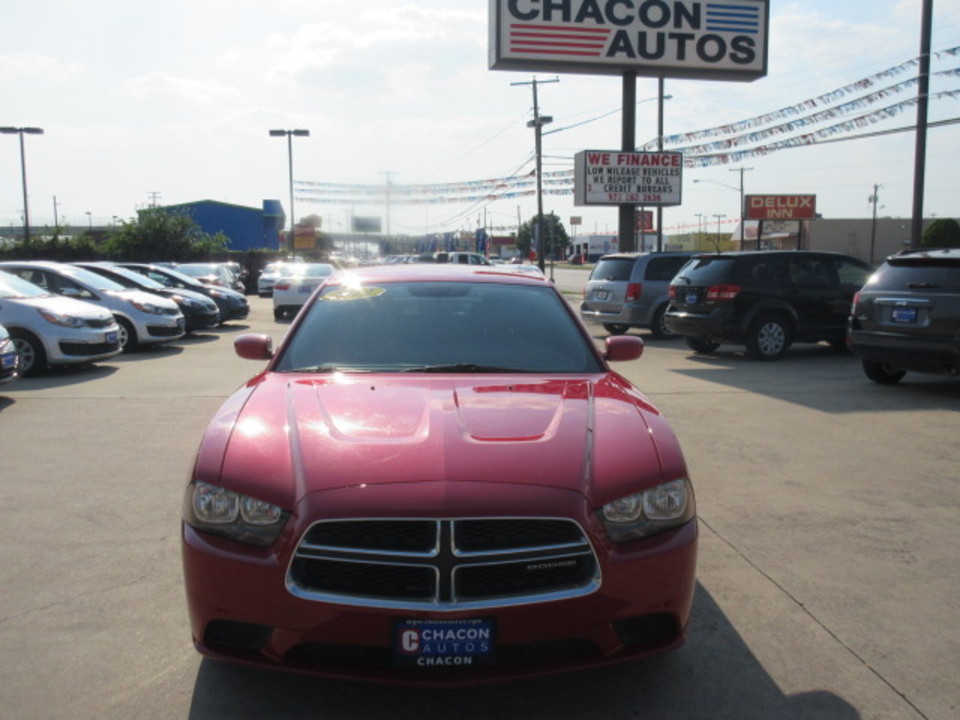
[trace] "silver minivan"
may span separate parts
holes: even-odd
[[[601,256],[591,273],[585,287],[580,312],[582,319],[588,322],[599,323],[611,334],[625,334],[631,327],[648,328],[657,338],[672,338],[677,336],[664,325],[664,314],[669,304],[668,288],[672,279],[694,253],[677,251],[656,253],[620,253]]]

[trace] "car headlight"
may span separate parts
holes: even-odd
[[[213,485],[198,482],[188,485],[184,504],[183,518],[186,523],[195,529],[261,547],[270,546],[276,541],[290,514],[278,506]]]
[[[86,322],[81,318],[54,312],[42,309],[37,309],[40,315],[49,322],[62,327],[78,328],[86,326]]]
[[[201,303],[195,299],[177,294],[168,297],[179,305],[180,305],[192,308],[202,307]]]
[[[615,543],[646,537],[684,524],[696,516],[695,503],[692,485],[687,478],[680,478],[604,505],[600,511],[600,517],[609,536]]]
[[[129,302],[138,310],[150,314],[160,315],[165,313],[165,310],[161,307],[152,303],[130,299]]]

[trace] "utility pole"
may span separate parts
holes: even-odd
[[[148,197],[150,198],[150,203],[149,207],[153,208],[157,207],[160,196],[161,198],[161,193],[157,191],[153,191],[148,193]]]
[[[721,220],[727,216],[724,214],[714,214],[713,216],[717,221],[717,230],[716,249],[718,253],[720,250],[721,224]]]
[[[543,116],[539,115],[538,94],[537,90],[538,84],[553,83],[559,83],[559,78],[543,81],[534,78],[529,82],[521,82],[511,83],[512,86],[532,85],[534,120],[527,122],[527,127],[532,127],[535,133],[536,179],[537,209],[537,218],[535,227],[537,246],[538,266],[541,272],[545,271],[543,224],[542,182],[542,125],[549,124],[554,119],[550,116]]]
[[[882,185],[874,184],[873,189],[873,194],[867,199],[872,205],[872,215],[871,236],[869,261],[872,266],[874,262],[875,244],[876,239],[877,219],[878,204],[879,198],[878,192]]]
[[[732,172],[739,172],[740,178],[739,184],[740,200],[740,209],[739,213],[740,221],[740,247],[740,251],[744,250],[744,233],[745,215],[744,174],[747,171],[751,171],[754,169],[741,167],[728,170]],[[760,242],[758,236],[758,242],[757,249],[760,250]]]
[[[913,214],[911,228],[911,249],[915,250],[920,249],[923,224],[923,214],[925,175],[925,167],[930,65],[933,0],[923,0],[921,23],[921,40],[917,111],[913,203]]]

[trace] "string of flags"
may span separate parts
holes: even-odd
[[[664,150],[683,153],[684,167],[693,168],[736,163],[782,150],[813,144],[857,131],[892,118],[916,106],[918,99],[913,97],[846,119],[842,118],[915,88],[919,79],[912,77],[882,87],[878,86],[917,67],[920,60],[912,59],[832,91],[778,110],[736,122],[693,132],[664,136]],[[349,184],[295,180],[294,189],[299,200],[320,204],[382,204],[386,202],[409,205],[478,203],[529,197],[536,194],[535,171],[511,176],[449,183],[404,185],[396,184]],[[541,173],[542,194],[556,196],[573,195],[574,171],[568,169]],[[930,93],[930,100],[960,99],[960,88]],[[960,67],[932,73],[931,77],[950,80],[960,77]],[[935,59],[960,56],[959,46],[933,53]],[[655,150],[659,145],[656,138],[640,148],[645,151]],[[866,92],[861,96],[849,99],[851,95]]]

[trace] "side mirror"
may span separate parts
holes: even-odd
[[[603,358],[609,362],[616,362],[636,360],[642,356],[644,348],[644,344],[641,338],[634,336],[619,335],[607,337],[605,342],[606,348]]]
[[[234,343],[235,351],[238,356],[245,359],[256,360],[269,360],[273,358],[273,351],[272,340],[269,336],[261,334],[245,334],[238,337]]]

